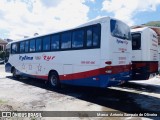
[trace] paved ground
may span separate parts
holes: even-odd
[[[0,110],[3,111],[5,110],[8,111],[16,110],[21,111],[26,111],[30,110],[35,111],[118,111],[128,113],[132,113],[138,111],[147,111],[154,112],[160,110],[160,78],[156,78],[145,81],[131,82],[122,86],[116,87],[111,87],[107,89],[90,88],[80,87],[67,86],[63,86],[63,88],[59,90],[52,90],[43,83],[45,82],[40,80],[34,79],[26,79],[16,80],[12,78],[10,74],[4,72],[4,65],[0,65]],[[118,119],[125,120],[130,120],[153,119],[160,119],[160,118],[156,117],[150,117],[146,116],[145,118],[139,117],[91,117],[82,117],[85,115],[79,115],[79,117],[73,118],[64,118],[70,120],[71,119],[85,119],[89,120],[93,119],[98,120],[96,119],[103,120],[107,119],[120,120]],[[43,120],[46,119],[54,119],[52,118],[42,118]],[[56,119],[65,119],[63,118],[53,118]]]

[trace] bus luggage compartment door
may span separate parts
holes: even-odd
[[[63,76],[62,74],[63,78],[62,76],[63,80],[61,80],[62,83],[67,84],[74,84],[73,81],[74,83],[73,78],[73,65],[71,64],[64,64],[63,67]]]

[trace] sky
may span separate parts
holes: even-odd
[[[34,35],[34,33],[43,34],[52,33],[52,32],[69,28],[79,25],[93,19],[105,16],[108,16],[119,19],[123,21],[130,26],[143,24],[152,21],[160,21],[160,0],[0,0],[0,38],[5,39],[9,38],[10,39],[16,40],[24,38],[24,36],[30,36],[30,37]]]

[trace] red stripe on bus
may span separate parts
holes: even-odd
[[[112,70],[112,72],[108,75],[112,74],[116,74],[124,72],[126,72],[130,71],[131,67],[131,65],[122,65],[120,66],[109,66],[109,69],[108,68],[108,67],[98,69],[84,72],[77,73],[64,75],[60,75],[60,80],[76,79],[81,79],[95,76],[107,74],[106,71],[106,70]]]
[[[112,70],[112,72],[107,75],[122,73],[122,72],[126,72],[131,71],[131,65],[121,65],[119,66],[109,66],[102,68],[88,71],[76,73],[63,75],[58,76],[60,77],[60,80],[67,80],[80,79],[87,78],[95,76],[107,74],[106,71],[107,70]],[[36,76],[38,78],[42,79],[46,79],[47,81],[48,77],[49,76],[45,76],[33,75]]]

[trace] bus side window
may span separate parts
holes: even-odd
[[[59,48],[60,43],[59,45],[60,40],[60,36],[58,34],[56,35],[52,35],[51,38],[51,50],[58,50]]]
[[[25,41],[25,52],[27,53],[29,49],[29,41]]]
[[[87,47],[92,47],[92,27],[89,27],[87,30]]]
[[[30,52],[34,52],[35,50],[35,40],[33,38],[31,41],[30,39],[30,43],[29,50]]]
[[[36,51],[41,51],[41,47],[42,49],[41,45],[42,41],[41,38],[37,38],[36,41]]]
[[[12,47],[11,52],[13,54],[19,53],[18,52],[18,43],[14,43],[13,45],[12,43],[11,49]]]
[[[50,36],[45,36],[43,39],[43,51],[49,51],[50,49]]]
[[[20,53],[24,53],[25,49],[25,42],[20,42]]]
[[[82,48],[83,47],[84,39],[84,30],[77,30],[73,32],[72,35],[72,48]]]
[[[100,42],[100,25],[97,25],[93,27],[93,47],[95,47],[99,46]]]
[[[61,34],[61,49],[70,49],[71,47],[71,32],[65,32]]]
[[[132,35],[132,50],[140,50],[141,48],[141,34],[139,33],[135,33],[133,34]]]

